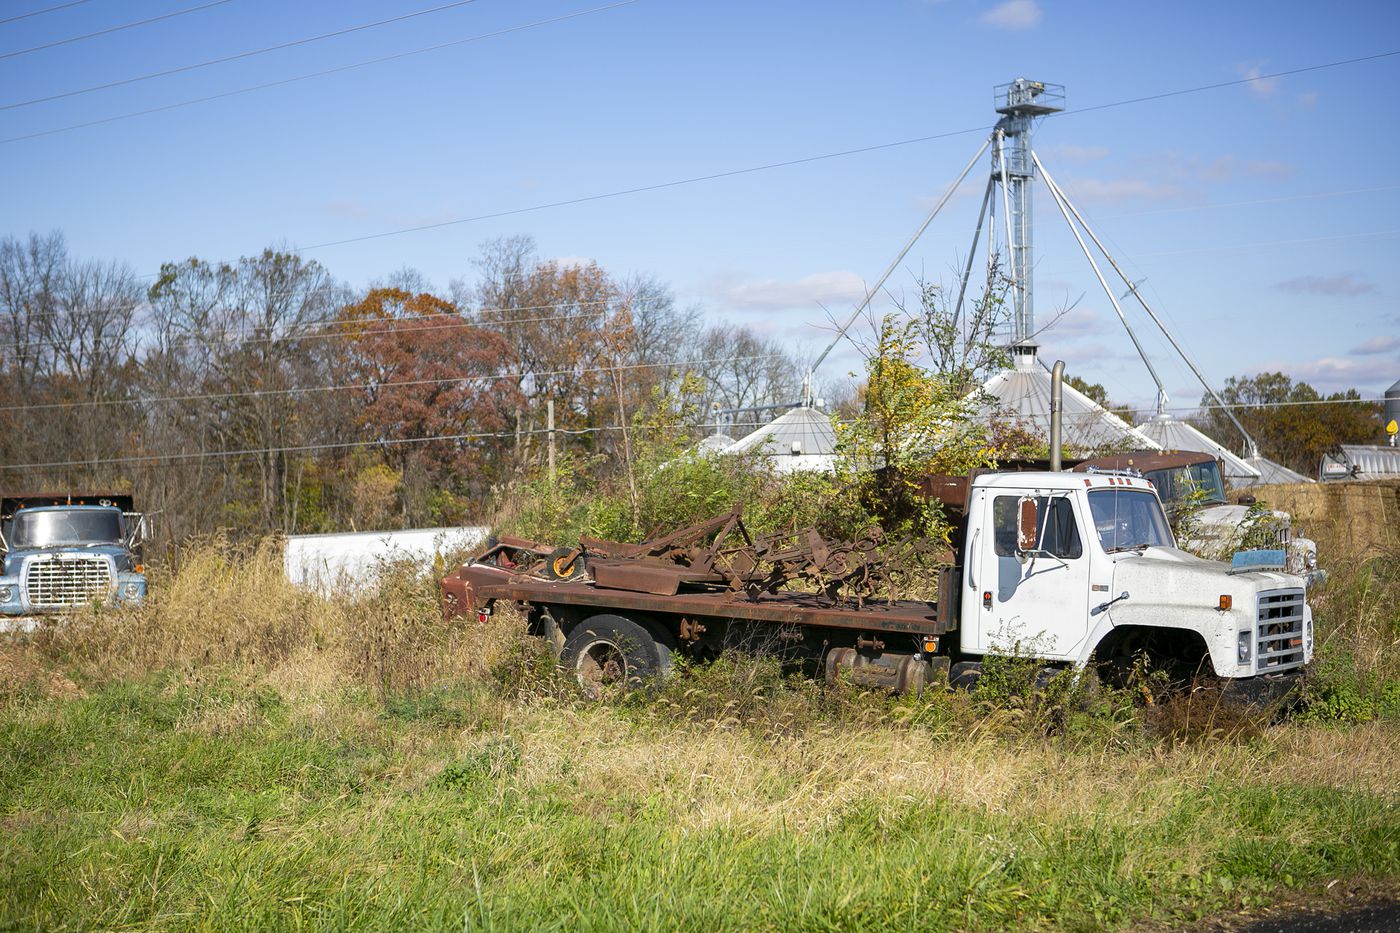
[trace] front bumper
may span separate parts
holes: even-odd
[[[118,573],[116,580],[104,598],[74,606],[32,606],[25,594],[19,577],[0,577],[0,616],[17,617],[32,617],[55,616],[73,612],[95,603],[105,606],[137,606],[143,604],[146,598],[147,584],[144,575],[126,572]]]
[[[1221,691],[1225,698],[1248,705],[1264,707],[1290,705],[1300,699],[1305,679],[1304,668],[1299,668],[1276,673],[1264,674],[1251,677],[1225,680]]]

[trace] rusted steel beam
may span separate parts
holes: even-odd
[[[862,608],[823,605],[815,594],[792,592],[760,595],[756,600],[734,600],[725,592],[684,593],[660,595],[623,590],[611,590],[525,579],[492,582],[478,589],[478,599],[498,599],[542,605],[562,605],[682,616],[692,621],[715,619],[761,621],[790,625],[830,627],[873,632],[877,631],[936,636],[951,631],[951,624],[940,620],[936,602],[911,600],[866,605]]]

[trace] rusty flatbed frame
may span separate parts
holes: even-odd
[[[530,578],[481,586],[478,596],[485,600],[499,600],[543,606],[564,605],[625,612],[656,613],[678,616],[758,621],[776,624],[836,628],[860,631],[936,636],[948,633],[955,624],[935,601],[901,600],[892,604],[872,600],[860,607],[822,606],[814,594],[795,592],[763,593],[755,602],[727,591],[703,592],[684,592],[666,597],[624,590],[598,588],[588,583],[551,583]]]

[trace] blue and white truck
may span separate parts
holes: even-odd
[[[145,517],[134,511],[131,495],[106,493],[80,494],[61,493],[16,495],[0,498],[0,547],[3,551],[3,565],[0,569],[0,630],[31,631],[42,618],[64,615],[85,607],[140,604],[146,598],[147,582],[141,554],[145,527]]]

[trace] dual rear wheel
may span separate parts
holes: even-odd
[[[586,695],[593,699],[613,697],[663,679],[671,670],[671,648],[644,626],[624,617],[615,615],[598,615],[587,619],[573,627],[564,640],[560,656],[560,664],[574,676]]]

